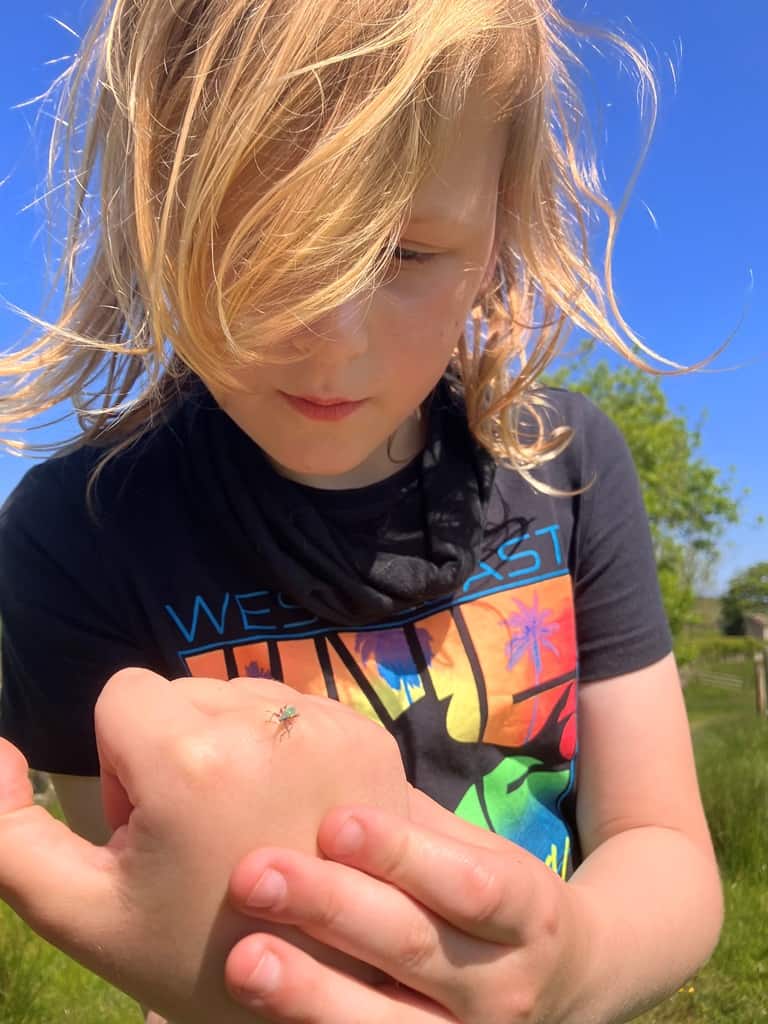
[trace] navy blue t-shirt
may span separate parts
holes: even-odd
[[[460,409],[444,385],[431,409],[429,440],[424,454],[379,484],[357,489],[328,492],[278,477],[263,454],[200,387],[190,394],[161,425],[107,465],[96,486],[93,511],[86,504],[87,479],[103,450],[82,449],[29,471],[0,513],[0,612],[3,622],[0,733],[23,750],[33,768],[57,773],[99,775],[92,710],[105,680],[123,666],[142,666],[172,678],[182,676],[278,678],[298,690],[337,699],[379,722],[397,738],[409,781],[458,815],[516,841],[567,878],[580,856],[576,826],[579,686],[648,666],[670,651],[670,638],[658,588],[649,530],[631,457],[616,427],[582,395],[547,389],[549,423],[573,428],[573,441],[561,455],[535,470],[543,491],[509,468],[493,465],[472,440]]]

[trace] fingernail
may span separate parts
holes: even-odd
[[[264,909],[275,906],[286,896],[287,886],[284,876],[272,868],[267,868],[263,873],[245,901],[245,907],[252,909]]]
[[[277,957],[266,949],[260,958],[256,967],[243,985],[241,991],[245,997],[262,997],[271,993],[278,987],[280,976],[280,963]]]
[[[359,822],[355,818],[349,817],[339,830],[335,837],[334,846],[334,850],[337,855],[348,856],[356,852],[361,848],[364,838],[364,832]]]

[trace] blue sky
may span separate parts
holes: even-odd
[[[768,7],[763,0],[743,0],[725,16],[723,5],[690,0],[595,0],[585,3],[568,0],[560,5],[568,15],[621,29],[634,42],[646,48],[658,71],[661,87],[661,110],[654,144],[622,225],[615,257],[615,286],[625,317],[650,346],[682,364],[700,360],[736,331],[728,350],[711,372],[666,380],[664,386],[672,406],[695,424],[703,420],[701,457],[732,478],[735,492],[750,491],[743,499],[741,522],[724,537],[715,590],[735,571],[768,557],[768,524],[759,525],[759,516],[768,516],[768,264],[768,189],[765,97],[768,93],[765,46],[768,35]],[[60,65],[45,63],[73,52],[76,41],[52,20],[56,18],[82,32],[93,7],[91,0],[27,0],[4,11],[0,60],[0,297],[35,311],[44,292],[40,211],[21,211],[34,198],[45,169],[44,120],[35,133],[33,107],[14,111],[13,106],[43,92]],[[581,56],[588,66],[589,109],[602,111],[599,139],[610,197],[618,199],[636,158],[641,138],[634,84],[613,61],[585,51]],[[0,458],[0,501],[25,471],[27,463],[4,454]],[[0,346],[12,344],[24,325],[0,308]]]

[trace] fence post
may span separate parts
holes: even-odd
[[[759,717],[768,717],[768,696],[766,690],[766,660],[768,656],[767,652],[763,650],[754,652],[756,692],[756,710]]]

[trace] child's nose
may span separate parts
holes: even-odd
[[[340,305],[312,324],[312,331],[317,341],[316,358],[328,362],[345,362],[364,354],[369,346],[369,319],[370,297],[354,297]]]

